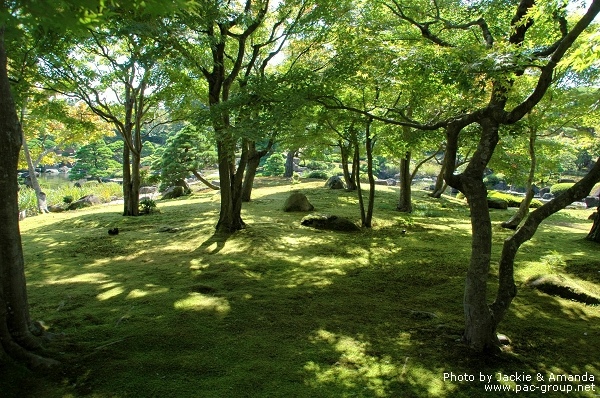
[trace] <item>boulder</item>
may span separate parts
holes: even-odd
[[[550,193],[551,187],[544,187],[539,190],[538,194],[541,198],[544,194]]]
[[[283,209],[284,212],[306,212],[314,210],[314,206],[308,201],[307,197],[303,193],[297,192],[293,192],[287,199],[284,204]]]
[[[596,196],[589,196],[584,199],[584,200],[586,204],[587,208],[595,208],[599,206],[600,202],[600,198],[599,198]]]
[[[47,207],[49,212],[53,213],[57,213],[62,212],[65,210],[62,206],[58,205],[50,205]]]
[[[353,232],[360,231],[359,227],[351,221],[347,219],[333,215],[313,214],[304,217],[301,221],[301,225],[314,228],[334,231]]]
[[[100,204],[101,202],[100,198],[94,195],[86,195],[78,200],[69,204],[67,208],[67,210],[74,210],[89,207]]]
[[[493,197],[487,199],[489,209],[500,209],[504,210],[508,209],[508,202],[505,200],[498,198],[493,198]]]
[[[158,191],[158,187],[154,186],[144,186],[140,188],[140,194],[153,194],[157,192]]]
[[[545,200],[550,200],[554,199],[554,195],[550,193],[546,193],[542,195],[542,199]]]
[[[172,199],[180,197],[185,195],[185,190],[183,186],[172,186],[167,189],[163,194],[161,199],[165,200],[166,199]]]
[[[596,305],[600,304],[600,298],[582,290],[578,287],[556,276],[538,276],[530,278],[526,283],[529,287],[534,288],[549,295],[556,296],[566,299],[576,301],[590,305]]]
[[[335,189],[345,189],[345,186],[343,181],[340,176],[332,176],[326,181],[325,186],[326,188]]]

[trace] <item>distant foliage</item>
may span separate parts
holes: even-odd
[[[282,176],[285,171],[285,163],[286,159],[284,155],[280,153],[274,153],[268,157],[264,165],[262,174],[266,176]]]
[[[109,177],[114,175],[114,171],[119,169],[122,166],[113,160],[113,152],[107,144],[102,139],[81,147],[75,154],[76,161],[69,174],[70,180],[77,180],[89,177],[96,178]]]
[[[315,171],[311,171],[306,177],[307,178],[322,179],[326,180],[329,178],[329,174],[325,171],[321,170],[313,170]]]

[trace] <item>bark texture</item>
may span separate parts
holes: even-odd
[[[29,367],[50,366],[57,364],[54,360],[44,358],[31,351],[40,348],[40,344],[30,331],[31,327],[24,269],[24,263],[18,219],[18,193],[17,170],[18,158],[22,142],[22,133],[10,87],[7,70],[7,59],[4,44],[4,27],[0,25],[0,140],[2,144],[0,148],[0,190],[3,196],[0,206],[0,271],[0,352],[5,352],[12,358],[25,362]]]

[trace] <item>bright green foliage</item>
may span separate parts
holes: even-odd
[[[574,183],[559,183],[551,186],[550,193],[554,195],[554,196],[558,196],[563,193],[574,185]]]
[[[114,171],[120,167],[118,163],[112,159],[114,153],[102,139],[81,147],[76,153],[76,161],[70,173],[69,179],[76,180],[88,177],[95,178],[108,177],[112,175]]]
[[[140,200],[139,206],[140,210],[140,214],[151,214],[157,211],[157,205],[155,201],[151,199],[148,198]]]
[[[514,195],[507,193],[495,191],[489,191],[488,194],[488,200],[501,201],[506,202],[507,207],[519,207],[524,198],[519,196]],[[530,208],[537,208],[541,206],[542,202],[538,200],[532,200],[531,205],[530,203]]]
[[[264,165],[262,174],[266,176],[280,176],[284,174],[285,170],[285,165],[286,157],[281,153],[274,153],[268,157]]]
[[[203,169],[216,163],[217,159],[217,154],[208,129],[199,129],[192,125],[187,125],[173,136],[168,139],[164,147],[160,161],[161,185],[161,190],[173,185],[177,182],[190,176],[194,171],[198,172]]]

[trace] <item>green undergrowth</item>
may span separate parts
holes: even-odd
[[[252,202],[244,205],[243,216],[248,228],[229,236],[213,234],[219,210],[219,192],[203,191],[184,199],[157,201],[158,213],[133,218],[121,216],[121,206],[106,206],[26,219],[21,225],[32,317],[41,320],[50,332],[63,334],[48,345],[46,354],[64,362],[62,370],[37,378],[15,366],[6,367],[11,381],[0,386],[3,396],[94,397],[455,397],[511,396],[515,393],[487,393],[480,375],[513,374],[591,374],[600,379],[600,309],[546,295],[523,286],[529,276],[541,274],[561,275],[597,291],[599,284],[598,246],[583,240],[591,225],[587,218],[589,211],[570,210],[554,215],[520,251],[515,269],[519,293],[499,330],[513,340],[509,351],[497,356],[477,357],[459,342],[463,326],[462,291],[470,254],[470,215],[463,201],[449,197],[430,199],[423,190],[414,192],[413,214],[396,212],[397,188],[377,186],[374,228],[356,233],[329,232],[300,226],[301,213],[284,213],[281,208],[290,191],[301,190],[320,213],[333,214],[359,222],[356,192],[325,190],[321,180],[291,185],[278,178],[258,179]],[[495,262],[503,242],[511,232],[498,227],[515,210],[493,210]],[[490,298],[494,293],[496,269],[490,271]],[[119,227],[119,235],[109,237],[107,229]],[[476,381],[450,379],[465,374]],[[564,396],[554,392],[544,396]]]

